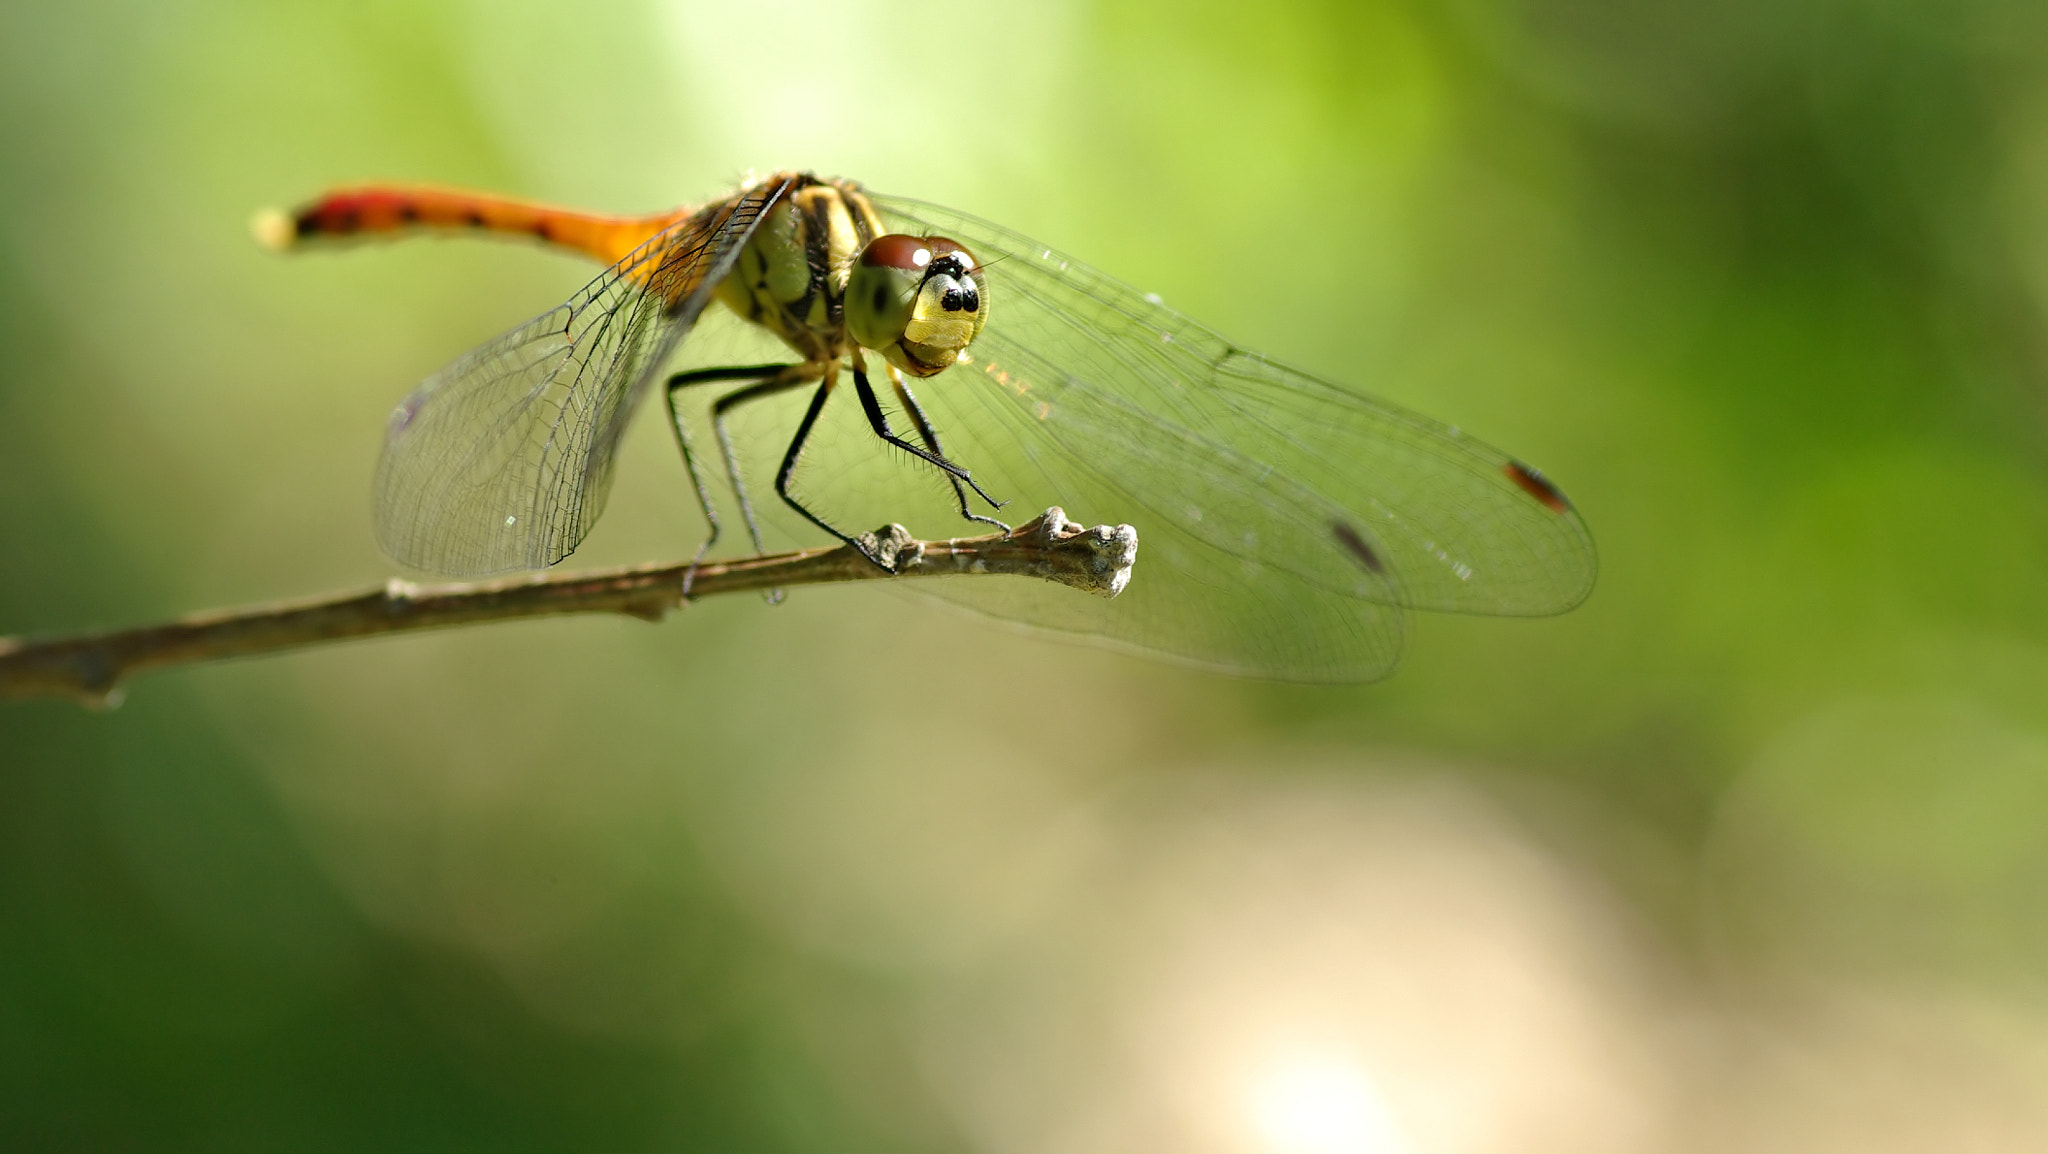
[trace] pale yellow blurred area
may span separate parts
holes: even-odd
[[[537,1016],[569,1031],[661,1043],[706,1030],[704,943],[646,925],[671,891],[661,866],[685,844],[708,863],[723,901],[792,954],[715,991],[786,1015],[838,1091],[903,1140],[950,1132],[990,1154],[1171,1150],[1220,1154],[1488,1154],[1499,1152],[2036,1150],[2048,1135],[2048,1024],[2030,966],[2045,943],[2006,941],[1999,885],[2028,885],[2044,804],[2042,739],[1942,702],[1849,700],[1788,729],[1745,773],[1713,820],[1696,873],[1677,846],[1584,793],[1442,758],[1273,744],[1150,756],[1192,712],[1172,694],[1136,708],[1101,709],[1095,683],[1025,637],[993,645],[1020,661],[1034,707],[982,725],[974,688],[910,674],[864,683],[853,667],[732,673],[803,702],[834,694],[820,732],[777,724],[781,704],[760,703],[711,734],[672,731],[678,747],[595,763],[574,753],[593,702],[553,700],[482,748],[436,748],[424,719],[400,717],[347,753],[271,770],[302,834],[368,917],[480,960]],[[432,642],[396,678],[388,661],[336,661],[309,689],[402,701],[439,675]],[[1640,899],[1684,888],[1699,894],[1698,924],[1658,924]],[[823,993],[815,969],[853,971],[887,994],[850,1001]],[[696,755],[706,745],[767,753],[744,772]],[[1851,822],[1815,801],[1860,788]],[[821,627],[828,614],[798,600],[773,610]],[[661,697],[643,690],[613,708],[653,715]],[[508,689],[472,671],[462,679],[483,697]],[[923,707],[909,719],[892,708],[907,686]]]

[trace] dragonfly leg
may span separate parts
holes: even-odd
[[[757,518],[734,451],[726,421],[727,414],[740,405],[811,383],[826,374],[826,368],[820,365],[799,363],[794,365],[777,366],[775,375],[721,397],[712,406],[713,428],[730,483],[738,501],[743,519],[756,552],[766,552]]]
[[[789,490],[789,483],[800,459],[803,448],[837,380],[836,372],[828,370],[795,433],[776,476],[775,489],[785,504],[834,537],[853,547],[884,571],[893,572],[893,568],[855,538],[840,531],[806,508]]]
[[[714,368],[674,374],[666,383],[665,396],[673,430],[698,502],[709,527],[708,535],[698,548],[692,560],[693,569],[719,539],[722,526],[706,485],[700,462],[695,454],[687,424],[677,406],[677,395],[682,389],[698,384],[744,380],[758,380],[778,374],[796,366],[772,364],[767,365]],[[728,453],[726,461],[744,510],[748,512],[744,490],[738,488],[738,479]],[[683,595],[688,596],[691,577],[685,576]],[[759,534],[755,531],[756,550],[760,552]],[[748,516],[749,529],[754,527]]]
[[[924,444],[932,453],[943,456],[944,450],[934,426],[898,370],[891,366],[886,369],[894,391],[910,416]],[[993,526],[1005,533],[1011,532],[1011,526],[999,520],[972,512],[969,506],[966,490],[961,479],[948,473],[947,477],[956,496],[959,512],[964,519]]]
[[[880,406],[866,376],[864,366],[857,357],[852,365],[855,387],[870,425],[876,435],[887,443],[940,468],[972,489],[993,508],[1000,509],[1005,503],[992,497],[973,480],[969,471],[935,452],[913,445],[895,434]]]

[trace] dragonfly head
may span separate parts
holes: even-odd
[[[981,268],[967,249],[950,239],[889,234],[870,242],[855,260],[844,296],[844,314],[848,333],[861,346],[876,351],[897,368],[918,377],[929,377],[954,364],[980,331],[988,316],[988,298]]]

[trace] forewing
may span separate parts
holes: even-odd
[[[422,383],[392,414],[375,480],[378,542],[392,559],[409,567],[458,577],[552,566],[577,548],[603,509],[618,444],[632,411],[677,345],[690,330],[762,216],[785,189],[780,183],[719,203],[657,235],[563,304],[475,349]]]
[[[954,581],[941,595],[1043,625],[1086,632],[1233,671],[1304,680],[1364,679],[1384,673],[1399,656],[1403,607],[1508,615],[1540,615],[1569,609],[1588,593],[1597,566],[1584,523],[1533,472],[1456,430],[1246,352],[1193,321],[1070,257],[977,218],[918,202],[877,197],[893,228],[959,239],[988,267],[991,318],[965,363],[924,385],[928,404],[946,409],[948,454],[990,480],[992,491],[1032,507],[1058,502],[1078,521],[1127,521],[1139,528],[1141,561],[1128,591],[1113,603],[1087,603],[1062,590],[992,589]]]

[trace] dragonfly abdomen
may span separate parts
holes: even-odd
[[[365,186],[333,192],[288,214],[272,210],[259,215],[253,225],[260,241],[275,249],[289,249],[315,240],[395,236],[418,230],[483,233],[530,237],[584,254],[609,266],[690,212],[684,209],[643,217],[617,217],[574,211],[511,198],[426,186]]]

